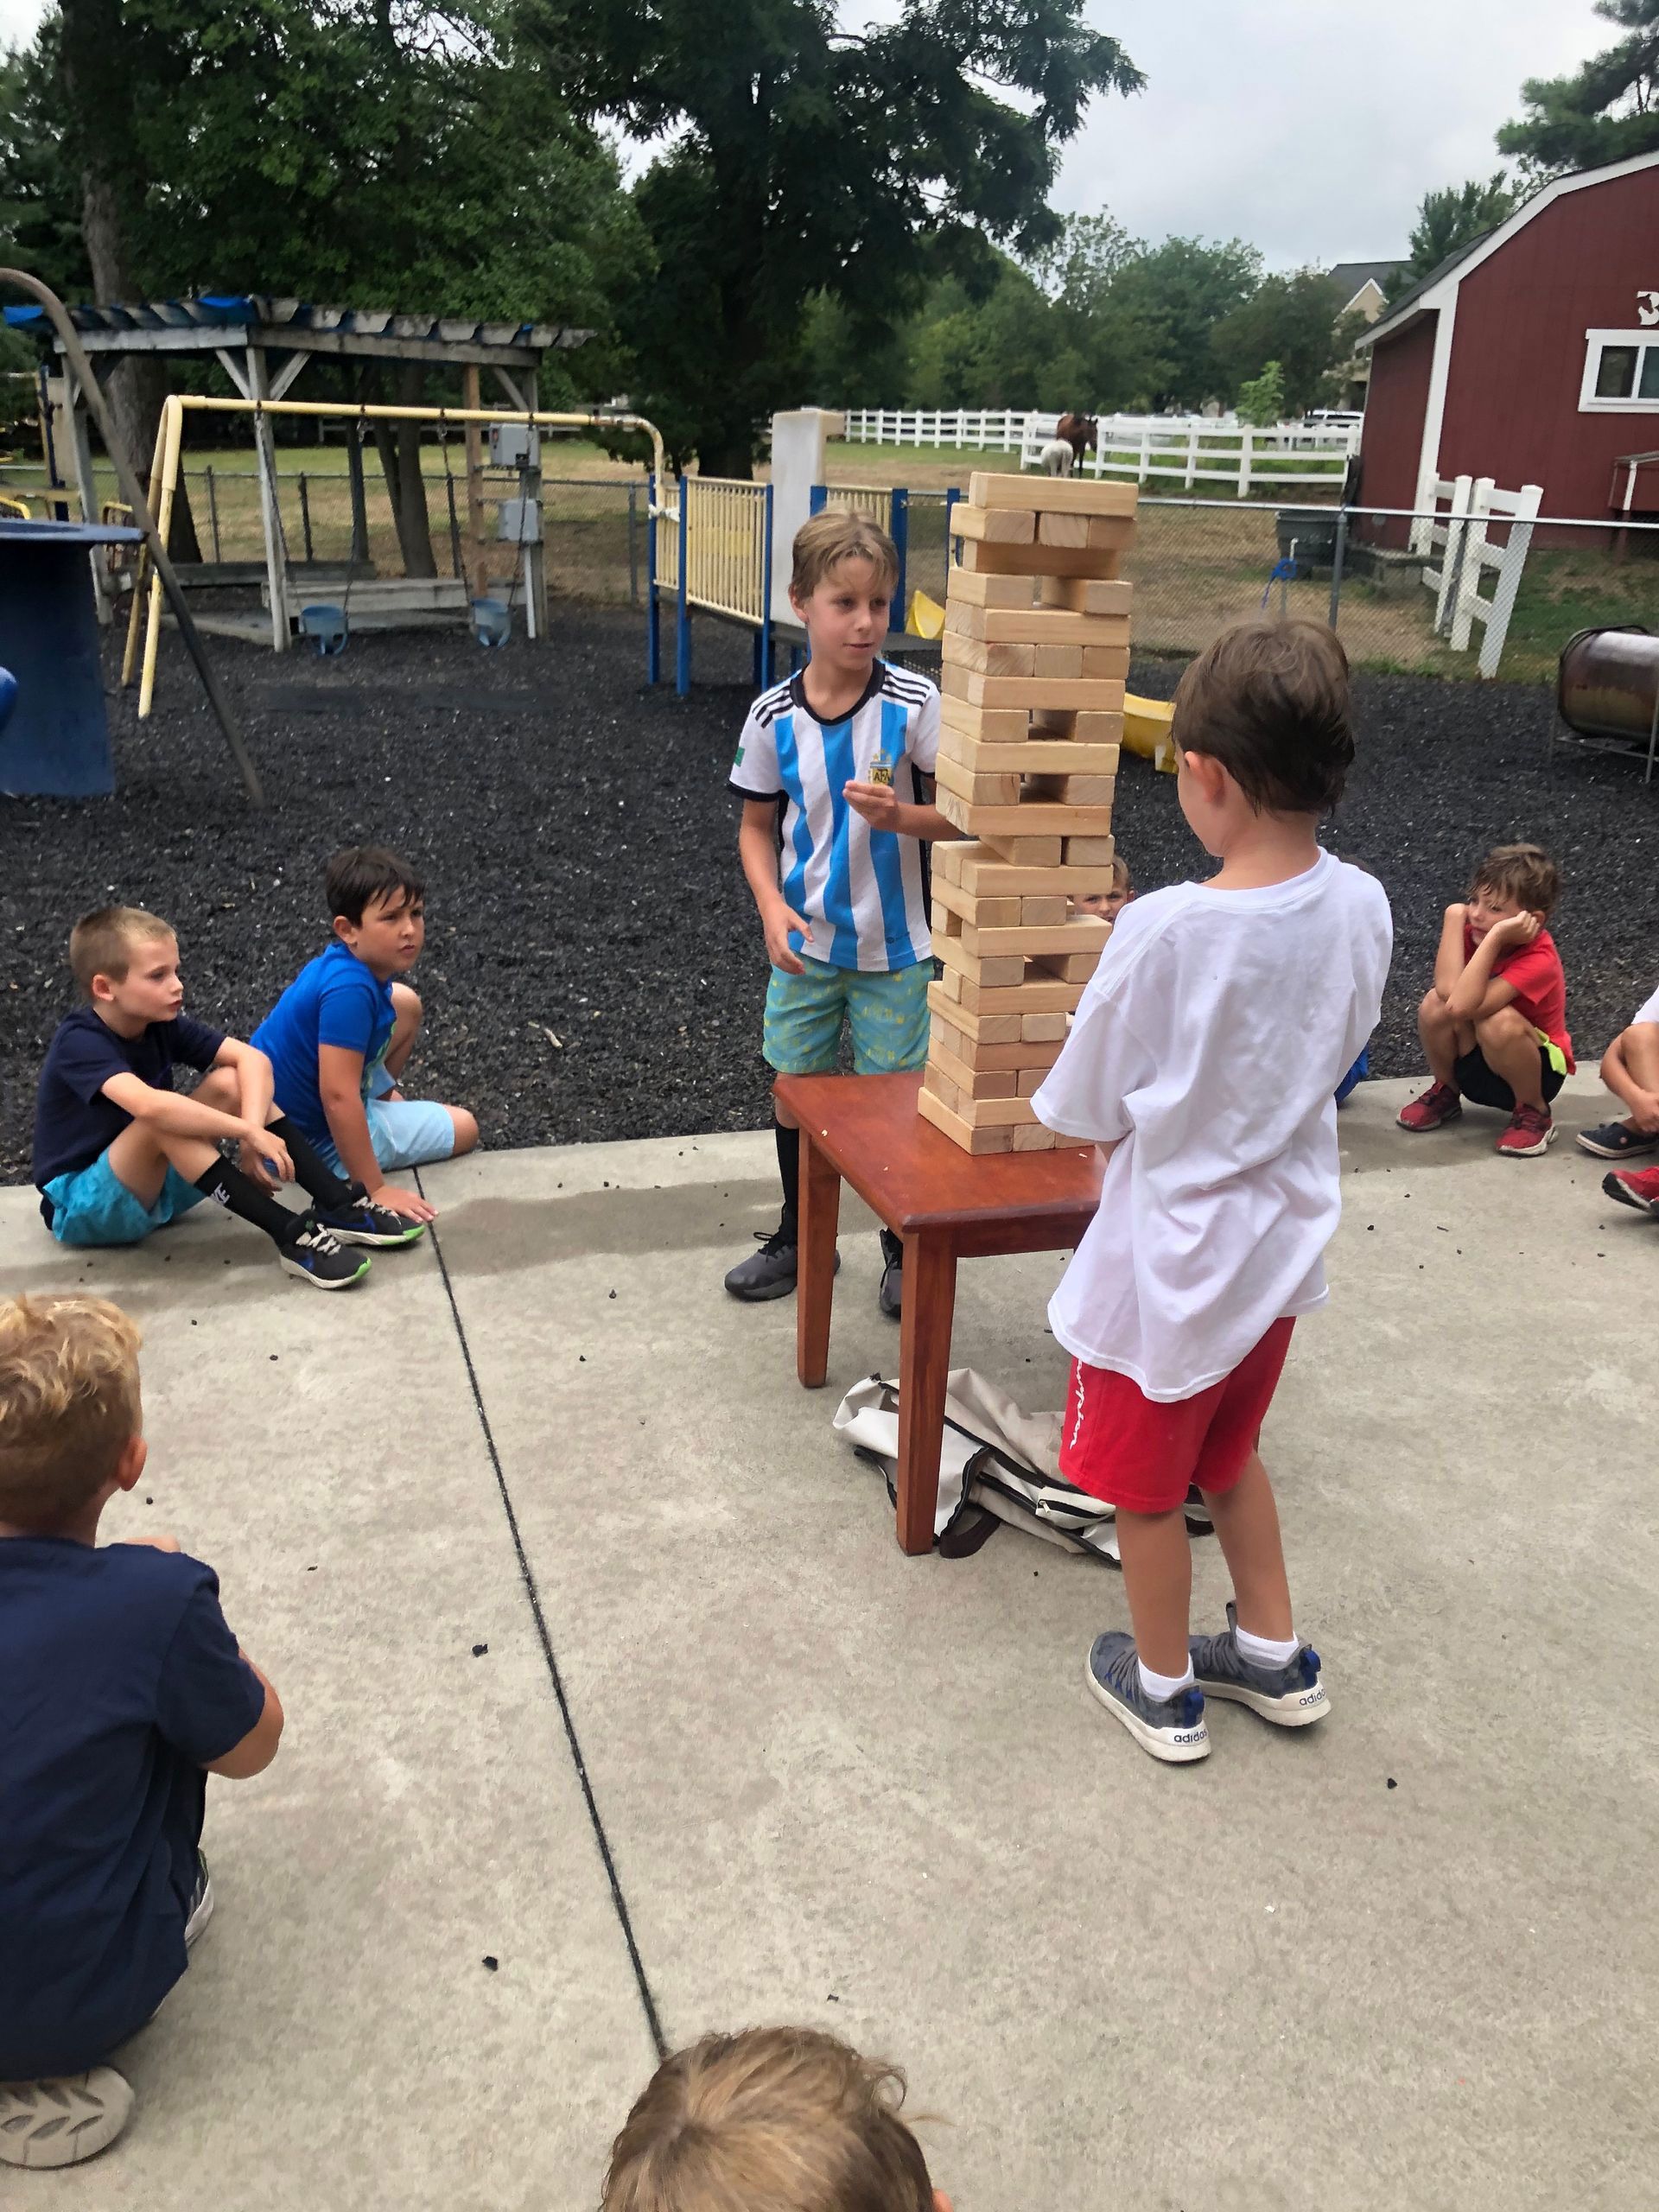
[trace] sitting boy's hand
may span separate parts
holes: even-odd
[[[1522,912],[1506,918],[1494,925],[1489,934],[1495,943],[1506,949],[1531,944],[1540,933],[1542,925],[1539,915],[1529,912]]]
[[[416,1192],[384,1183],[367,1192],[369,1203],[388,1208],[398,1214],[424,1223],[430,1223],[436,1218],[436,1210]]]
[[[893,833],[899,831],[900,804],[892,786],[850,779],[843,787],[843,796],[849,804],[874,830]]]
[[[811,930],[810,921],[781,904],[764,919],[766,950],[771,964],[785,974],[798,975],[805,973],[804,963],[789,944],[790,934],[796,933],[810,943]]]
[[[293,1182],[295,1172],[291,1157],[284,1143],[267,1128],[248,1123],[238,1147],[240,1168],[264,1190],[274,1191],[279,1183]]]

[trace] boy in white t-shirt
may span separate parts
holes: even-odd
[[[1579,1134],[1580,1147],[1597,1157],[1617,1162],[1653,1153],[1659,1146],[1659,989],[1638,1010],[1630,1026],[1613,1039],[1600,1064],[1600,1077],[1625,1109],[1625,1117]],[[1604,1179],[1602,1188],[1609,1197],[1659,1217],[1659,1167],[1634,1170],[1612,1169]]]
[[[1073,1357],[1060,1468],[1071,1482],[1114,1504],[1133,1632],[1101,1635],[1087,1656],[1089,1687],[1151,1754],[1174,1763],[1207,1755],[1205,1694],[1240,1701],[1277,1725],[1302,1726],[1329,1710],[1316,1653],[1295,1635],[1273,1491],[1256,1447],[1294,1320],[1326,1300],[1321,1255],[1340,1213],[1334,1093],[1376,1024],[1392,944],[1388,900],[1376,880],[1319,848],[1317,824],[1340,796],[1352,755],[1346,658],[1334,633],[1317,623],[1259,621],[1230,629],[1187,669],[1175,698],[1180,808],[1219,873],[1141,897],[1122,912],[1059,1059],[1033,1100],[1039,1118],[1058,1133],[1110,1147],[1100,1205],[1048,1309],[1054,1336]],[[1189,1638],[1191,1562],[1182,1505],[1195,1481],[1211,1511],[1236,1592],[1224,1635]]]

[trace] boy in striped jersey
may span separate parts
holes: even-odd
[[[931,802],[939,728],[939,694],[929,679],[888,665],[878,657],[899,573],[896,549],[886,533],[859,514],[828,511],[810,519],[795,537],[790,601],[806,630],[810,658],[805,671],[764,694],[749,709],[730,779],[743,802],[739,856],[760,918],[770,968],[762,1052],[774,1071],[792,1075],[836,1071],[843,1020],[850,1028],[855,1071],[869,1074],[921,1069],[929,1046],[927,989],[933,973],[919,843],[956,834]],[[747,1301],[781,1297],[796,1288],[799,1143],[796,1128],[774,1104],[774,1126],[784,1202],[779,1228],[724,1278],[728,1293]],[[884,1230],[880,1307],[896,1319],[902,1296],[899,1242]]]

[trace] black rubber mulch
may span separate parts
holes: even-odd
[[[429,1017],[414,1087],[474,1107],[492,1146],[621,1138],[762,1125],[767,1109],[758,1049],[765,967],[759,930],[737,867],[728,770],[749,688],[747,640],[710,622],[698,627],[697,685],[687,701],[644,685],[644,619],[625,612],[564,611],[545,647],[486,653],[457,632],[359,636],[339,661],[213,645],[269,785],[269,810],[250,810],[176,639],[167,639],[156,715],[138,725],[129,697],[112,703],[120,790],[106,802],[0,801],[0,1178],[27,1178],[35,1073],[56,1021],[73,1001],[65,940],[77,912],[107,899],[144,903],[179,928],[190,1009],[245,1035],[327,931],[320,886],[324,856],[346,841],[387,841],[421,863],[429,878],[429,948],[416,977]],[[1417,1067],[1412,1010],[1426,981],[1444,903],[1462,893],[1471,856],[1498,838],[1539,837],[1562,860],[1569,888],[1558,923],[1580,1056],[1595,1055],[1659,977],[1659,796],[1625,760],[1579,755],[1546,771],[1549,696],[1534,690],[1369,676],[1358,681],[1361,760],[1331,842],[1379,874],[1395,905],[1397,963],[1373,1068],[1396,1075]],[[1173,780],[1128,760],[1119,786],[1120,841],[1142,889],[1192,871],[1199,856],[1176,810]],[[1166,696],[1179,671],[1154,662],[1136,667],[1138,689]]]

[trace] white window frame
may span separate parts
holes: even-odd
[[[1630,347],[1659,352],[1659,326],[1622,329],[1591,328],[1586,332],[1586,352],[1581,385],[1579,411],[1586,413],[1659,414],[1659,397],[1611,397],[1599,396],[1595,389],[1603,352],[1609,347]],[[1640,381],[1641,365],[1638,360],[1637,378]]]

